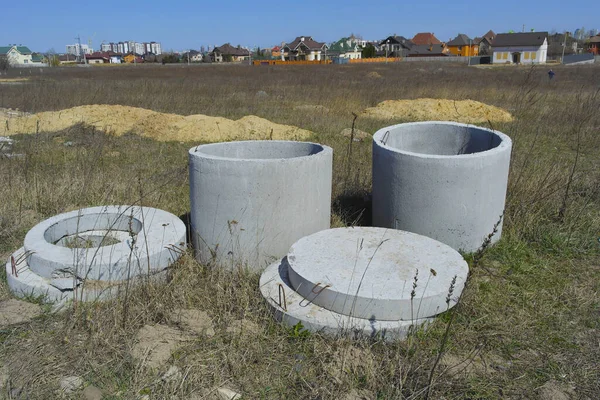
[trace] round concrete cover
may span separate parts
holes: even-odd
[[[288,255],[290,283],[296,291],[314,304],[338,313],[366,319],[387,320],[408,320],[429,317],[445,311],[454,305],[463,288],[468,272],[468,265],[460,254],[448,246],[425,236],[392,229],[367,227],[356,227],[325,230],[303,238],[292,246]],[[449,297],[451,285],[454,289]]]
[[[378,337],[386,340],[401,339],[405,338],[413,326],[415,330],[419,327],[426,328],[431,319],[426,318],[404,321],[381,321],[373,319],[366,319],[351,317],[330,311],[307,300],[293,290],[290,286],[287,262],[285,258],[280,262],[271,265],[262,273],[260,281],[260,289],[263,296],[269,304],[276,319],[289,326],[293,326],[300,322],[305,329],[312,332],[321,332],[326,334],[339,335]]]

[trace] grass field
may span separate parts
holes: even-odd
[[[313,140],[334,148],[333,227],[368,222],[368,199],[371,183],[371,141],[351,143],[338,132],[352,125],[353,115],[384,100],[426,98],[473,99],[509,110],[516,120],[492,126],[514,139],[503,239],[477,257],[467,256],[473,272],[456,315],[443,314],[428,331],[416,333],[405,342],[352,341],[289,330],[273,322],[261,297],[256,275],[209,270],[187,255],[174,267],[169,283],[141,285],[129,299],[82,306],[57,314],[46,313],[31,322],[0,329],[0,362],[19,398],[42,399],[55,398],[61,376],[78,375],[113,399],[210,398],[221,384],[234,389],[250,399],[413,399],[426,397],[438,399],[563,398],[598,399],[600,388],[600,66],[555,67],[556,77],[550,82],[543,67],[480,68],[422,62],[405,64],[301,66],[244,66],[73,68],[9,70],[9,77],[28,77],[27,81],[0,86],[0,106],[29,112],[52,111],[87,104],[120,104],[185,115],[203,114],[237,119],[250,114],[315,132]],[[3,260],[22,244],[26,232],[47,217],[82,207],[110,204],[142,204],[182,215],[189,212],[187,150],[198,143],[158,142],[132,135],[115,137],[80,124],[65,131],[16,136],[15,152],[25,154],[24,159],[0,159],[0,255]],[[178,347],[164,367],[152,369],[129,354],[137,331],[146,324],[178,325],[170,315],[178,308],[202,309],[211,316],[215,335],[195,338]],[[358,117],[356,128],[369,132],[403,120],[383,121]],[[260,329],[251,335],[226,331],[239,318],[254,322]],[[182,374],[173,380],[158,380],[171,364],[177,366]],[[442,341],[446,350],[429,383]],[[11,297],[3,277],[0,290],[2,299]],[[324,106],[311,111],[298,105]],[[11,396],[5,388],[0,396]]]

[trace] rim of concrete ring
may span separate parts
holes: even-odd
[[[499,131],[481,127],[473,124],[468,124],[449,121],[422,121],[418,122],[403,123],[390,126],[379,129],[373,136],[373,143],[377,146],[393,152],[408,155],[419,158],[428,159],[464,159],[485,157],[508,150],[512,147],[512,141],[509,136]],[[413,152],[397,148],[386,144],[382,141],[386,133],[396,128],[405,127],[415,125],[448,125],[469,128],[487,132],[497,136],[501,139],[501,143],[497,146],[488,150],[468,154],[452,155],[444,155],[428,154]]]
[[[136,249],[148,250],[143,256],[152,260],[169,249],[165,248],[166,244],[179,244],[186,234],[185,225],[178,217],[166,211],[149,207],[145,207],[121,205],[122,206],[104,206],[85,208],[53,216],[35,225],[26,235],[24,242],[24,247],[28,253],[27,262],[30,270],[45,278],[51,278],[57,270],[73,268],[78,266],[77,260],[87,260],[100,270],[104,268],[116,269],[127,265],[132,250],[128,239],[122,240],[118,243],[106,246],[85,248],[71,248],[49,242],[46,237],[46,233],[51,227],[73,218],[92,216],[96,218],[101,214],[120,215],[126,218],[130,217],[141,225],[136,235]],[[85,230],[78,233],[82,233],[95,231],[106,231],[110,232],[110,228],[100,224],[92,230]],[[160,263],[151,267],[153,271],[165,267]],[[162,261],[167,261],[168,257],[158,257]],[[173,235],[173,229],[166,230],[167,225],[176,230]]]
[[[329,146],[314,142],[279,140],[248,140],[244,141],[238,141],[211,143],[195,146],[189,149],[189,155],[201,158],[219,160],[224,160],[232,162],[257,162],[261,163],[270,162],[280,162],[284,160],[287,162],[291,162],[294,160],[302,160],[313,157],[327,155],[333,153],[333,149]],[[317,153],[299,156],[283,158],[241,158],[217,156],[203,152],[202,150],[214,147],[224,147],[233,145],[246,144],[251,146],[260,144],[264,144],[266,143],[273,146],[292,145],[292,146],[303,145],[311,145],[320,148],[320,149]]]

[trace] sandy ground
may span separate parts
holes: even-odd
[[[504,109],[479,102],[471,100],[459,100],[433,99],[424,98],[413,100],[389,100],[381,102],[377,106],[369,108],[363,111],[363,115],[367,117],[386,120],[389,119],[402,119],[408,121],[427,121],[431,120],[444,121],[452,121],[466,123],[509,122],[513,120],[512,115]]]
[[[0,136],[9,136],[17,134],[32,134],[38,132],[54,132],[66,129],[80,123],[117,136],[131,133],[161,141],[200,141],[211,142],[233,140],[271,139],[282,140],[301,140],[309,138],[313,133],[293,126],[277,124],[265,119],[250,115],[237,120],[201,115],[186,116],[162,113],[140,108],[116,105],[87,105],[54,112],[43,112],[31,115],[0,113]]]

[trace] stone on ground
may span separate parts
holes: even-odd
[[[566,389],[558,382],[554,380],[550,380],[543,385],[538,391],[540,400],[570,400],[575,394],[571,388]]]
[[[165,372],[161,378],[162,381],[166,383],[176,382],[180,380],[182,378],[182,374],[180,370],[177,366],[170,366],[168,370]]]
[[[2,302],[0,302],[0,328],[21,323],[28,322],[40,314],[41,310],[39,306],[31,303],[14,299],[10,299]]]
[[[65,394],[71,394],[79,390],[83,387],[84,382],[82,378],[78,376],[69,376],[63,377],[60,381],[60,387],[61,391]]]
[[[218,389],[217,388],[217,393],[220,399],[225,400],[238,400],[242,398],[241,394],[238,393],[226,387],[222,387]]]
[[[354,141],[360,142],[366,139],[368,139],[372,137],[373,136],[364,131],[355,128],[354,131]],[[340,133],[342,136],[350,138],[352,135],[352,129],[350,128],[344,128]]]
[[[101,389],[97,388],[96,386],[90,385],[85,388],[82,394],[82,397],[86,400],[102,400],[102,399],[104,395]]]

